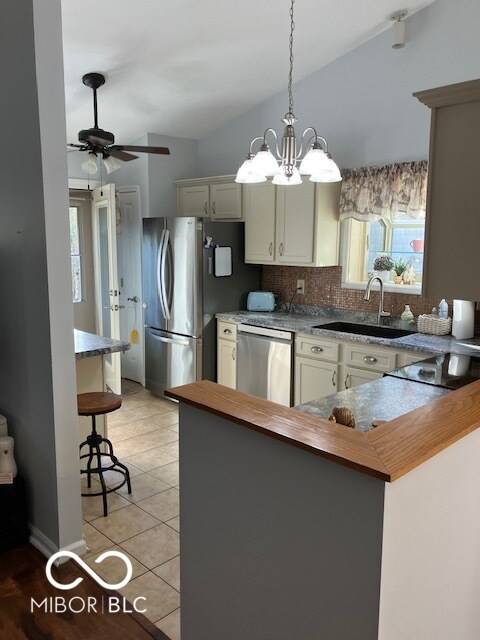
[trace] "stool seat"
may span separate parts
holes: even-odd
[[[77,395],[77,400],[78,414],[84,416],[89,416],[105,414],[117,410],[122,405],[122,396],[107,392],[90,392]]]

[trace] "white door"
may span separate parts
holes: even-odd
[[[114,183],[93,189],[93,213],[92,220],[94,256],[95,298],[96,322],[96,330],[99,335],[120,340],[120,323],[119,319],[120,301],[120,294],[118,283],[116,223],[115,190]],[[121,394],[121,372],[120,353],[112,353],[104,356],[106,385],[115,393]]]
[[[121,355],[121,364],[122,376],[145,385],[144,350],[144,337],[142,315],[142,302],[141,255],[142,229],[142,222],[140,214],[138,188],[119,188],[118,193],[118,203],[120,208],[121,222],[117,233],[119,278],[122,304],[125,308],[120,311],[120,335],[121,339],[131,344],[130,349]]]
[[[269,182],[257,185],[246,185],[244,193],[245,201],[245,262],[265,264],[275,262],[275,186]]]

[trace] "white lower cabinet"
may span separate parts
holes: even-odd
[[[295,404],[302,404],[336,392],[338,381],[338,365],[309,358],[298,356],[295,360]]]
[[[344,367],[344,376],[343,385],[344,389],[348,389],[359,386],[366,383],[383,377],[383,373],[372,371],[359,369],[352,367]]]
[[[218,337],[217,344],[217,382],[222,385],[235,389],[236,387],[236,342]]]

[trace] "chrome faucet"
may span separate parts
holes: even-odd
[[[364,300],[369,301],[371,292],[371,286],[373,281],[378,280],[380,287],[380,293],[379,308],[377,320],[377,324],[380,325],[382,317],[387,317],[391,315],[389,312],[384,311],[383,307],[384,303],[384,284],[382,279],[378,276],[372,276],[369,280],[366,287],[365,293]]]

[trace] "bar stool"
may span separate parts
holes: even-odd
[[[130,495],[131,487],[129,470],[124,464],[120,463],[114,453],[111,441],[98,434],[96,430],[96,416],[112,412],[120,408],[122,401],[121,396],[112,393],[102,392],[91,392],[77,395],[78,415],[83,416],[92,416],[92,432],[80,446],[80,459],[88,458],[86,469],[81,470],[81,474],[87,474],[87,486],[91,489],[91,478],[92,474],[98,474],[102,490],[97,492],[80,494],[84,496],[102,496],[104,516],[108,516],[107,503],[107,494],[117,490],[126,483]],[[107,489],[103,474],[111,469],[123,476],[123,480],[117,486]],[[101,453],[101,444],[106,444],[108,448],[108,453]],[[88,453],[82,455],[82,450],[84,446],[88,447]],[[97,466],[92,468],[92,462],[96,456]],[[108,458],[110,464],[104,465],[102,459]]]

